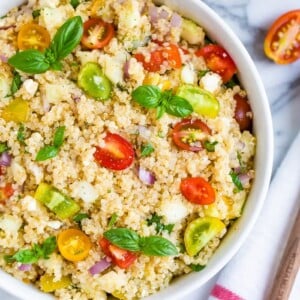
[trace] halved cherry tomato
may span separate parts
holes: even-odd
[[[202,144],[206,137],[212,133],[209,127],[199,119],[184,119],[175,125],[172,134],[173,142],[180,148],[184,150],[190,151],[197,152],[203,149]]]
[[[94,157],[99,164],[104,167],[109,169],[116,170],[123,170],[129,167],[133,163],[134,157],[134,150],[132,146],[129,142],[119,135],[108,132],[104,139],[105,145],[102,147],[97,146],[94,155]]]
[[[143,64],[144,69],[145,69],[150,72],[157,72],[159,71],[162,64],[166,61],[168,62],[169,67],[174,68],[181,68],[182,64],[182,63],[178,47],[174,44],[170,44],[164,47],[162,46],[158,49],[150,53],[150,61],[146,60],[144,55],[140,53],[135,54],[135,58],[140,62]]]
[[[300,58],[300,9],[296,10],[290,11],[279,17],[272,25],[269,30],[265,39],[264,46],[265,55],[274,61],[279,64],[287,64],[291,63]]]
[[[86,48],[93,49],[98,49],[102,48],[108,44],[114,36],[115,33],[113,25],[110,23],[104,22],[102,19],[98,18],[92,18],[90,19],[84,23],[84,31],[83,36],[81,42]]]
[[[129,267],[137,258],[137,255],[132,252],[120,248],[116,246],[111,244],[108,240],[103,237],[99,240],[99,244],[106,255],[112,259],[113,263],[117,265],[119,267],[125,269]]]
[[[62,256],[67,260],[74,262],[80,261],[85,259],[88,255],[92,245],[89,237],[80,230],[76,229],[67,229],[59,233],[57,240],[58,248]]]
[[[237,94],[233,97],[236,101],[235,115],[235,119],[239,125],[241,131],[247,130],[251,130],[252,126],[252,111],[247,99],[247,98],[242,97],[238,94]]]
[[[46,28],[42,26],[33,23],[29,23],[24,25],[20,28],[17,39],[18,48],[21,50],[31,49],[35,49],[41,51],[43,51],[50,46],[50,35]]]
[[[184,197],[189,201],[196,204],[205,205],[213,203],[215,200],[215,192],[212,186],[204,178],[200,177],[192,177],[190,178],[186,178],[182,180],[180,185],[180,189]]]
[[[235,63],[229,55],[221,46],[213,44],[209,44],[198,50],[194,53],[198,56],[202,56],[204,59],[208,68],[214,72],[218,73],[222,78],[224,83],[228,82],[236,72],[237,70]]]
[[[2,203],[6,201],[8,199],[14,194],[14,190],[11,183],[7,183],[4,187],[0,188],[0,203]]]

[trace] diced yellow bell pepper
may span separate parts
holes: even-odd
[[[91,5],[91,15],[93,16],[97,16],[97,15],[99,11],[99,10],[103,8],[105,4],[105,0],[94,0]]]
[[[117,299],[124,300],[126,300],[126,296],[121,292],[117,290],[113,292],[112,291],[112,296]]]
[[[3,110],[1,116],[4,120],[8,122],[11,121],[18,123],[24,123],[28,120],[30,111],[29,105],[28,101],[26,101],[20,98],[19,98],[12,100]]]
[[[159,74],[155,73],[148,73],[145,77],[143,83],[143,85],[152,85],[157,86],[159,84],[160,80],[160,78],[161,78]]]
[[[40,277],[40,286],[42,291],[45,292],[52,292],[56,290],[61,289],[68,287],[71,283],[72,282],[70,277],[68,276],[63,276],[60,280],[56,281],[54,281],[54,276],[48,275],[47,274]]]
[[[162,80],[164,81],[161,81],[159,85],[158,85],[162,91],[169,90],[172,88],[172,84],[171,81],[167,80]]]

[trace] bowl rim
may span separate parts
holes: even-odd
[[[239,71],[244,68],[248,72],[239,72],[239,77],[245,90],[250,94],[249,98],[254,114],[254,128],[257,138],[257,148],[255,162],[255,170],[258,176],[255,178],[245,209],[241,218],[232,226],[231,230],[222,241],[220,246],[210,260],[206,268],[199,273],[193,272],[183,276],[176,282],[172,283],[167,287],[161,291],[147,298],[152,300],[171,299],[179,299],[194,291],[205,283],[221,270],[232,258],[238,251],[247,238],[257,219],[262,208],[266,196],[272,173],[273,157],[273,134],[271,113],[266,93],[262,82],[253,61],[245,48],[233,31],[208,5],[198,0],[185,0],[183,4],[181,0],[157,0],[156,3],[165,4],[176,10],[182,15],[190,18],[203,26],[204,30],[218,42],[222,40],[222,45],[228,51],[235,61]],[[0,269],[0,288],[21,299],[39,299],[43,300],[54,299],[50,295],[42,293],[32,286],[27,285]],[[196,16],[197,12],[207,17],[199,22]],[[211,28],[209,22],[216,26],[218,34],[215,34]],[[265,125],[261,128],[258,127],[261,120]],[[246,87],[252,85],[251,91]],[[239,234],[233,234],[233,231],[238,231]],[[254,101],[255,98],[259,98],[259,100]]]

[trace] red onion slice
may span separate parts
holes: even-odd
[[[162,9],[159,15],[159,18],[164,19],[168,19],[169,15],[169,14],[166,10]]]
[[[158,12],[158,8],[155,6],[151,6],[149,10],[149,14],[151,23],[153,23],[157,22],[159,17]]]
[[[9,156],[8,152],[3,152],[0,156],[0,166],[4,166],[7,167],[11,165],[11,161],[12,159],[10,155]]]
[[[130,77],[129,70],[130,64],[129,60],[127,60],[124,65],[123,69],[124,75],[124,79],[129,79]]]
[[[141,181],[147,185],[153,185],[155,183],[156,179],[154,174],[147,170],[142,168],[143,167],[138,167],[138,176]]]
[[[7,63],[8,61],[8,57],[4,55],[0,54],[0,59],[3,63]]]
[[[173,14],[170,21],[170,26],[174,28],[180,27],[182,23],[182,19],[181,16],[176,13],[173,13]]]
[[[249,174],[245,173],[241,174],[238,175],[238,176],[241,183],[243,187],[247,186],[249,184],[251,177],[250,178]]]
[[[107,268],[111,266],[111,259],[108,257],[106,257],[101,260],[93,265],[89,270],[90,274],[94,276],[102,272],[107,269]]]
[[[22,264],[17,268],[21,271],[30,271],[32,267],[32,265],[30,264]]]

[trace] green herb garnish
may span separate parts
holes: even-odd
[[[239,81],[236,75],[234,75],[228,82],[224,84],[226,87],[227,88],[232,88],[237,85],[239,85]]]
[[[59,152],[60,148],[62,145],[64,140],[65,126],[61,126],[57,128],[55,132],[54,137],[53,145],[47,145],[38,151],[35,161],[42,161],[55,157]]]
[[[0,154],[1,154],[6,151],[9,150],[9,146],[8,148],[7,143],[0,143]]]
[[[26,130],[23,124],[21,124],[18,130],[17,135],[17,139],[20,143],[21,144],[25,145],[25,140]]]
[[[189,266],[194,272],[198,272],[202,270],[206,267],[205,265],[195,264],[190,264]]]
[[[62,68],[61,60],[71,53],[74,49],[80,42],[83,32],[83,26],[81,16],[77,16],[72,18],[67,21],[59,28],[54,37],[51,43],[49,48],[42,52],[32,49],[18,52],[8,60],[8,63],[17,69],[22,71],[26,73],[34,74],[38,74],[43,73],[50,69],[55,70],[61,70]]]
[[[41,12],[41,10],[39,9],[32,11],[32,16],[34,19],[40,16]]]
[[[112,228],[116,222],[118,218],[118,215],[115,213],[114,212],[110,219],[108,225],[109,228]]]
[[[81,225],[82,220],[89,218],[89,215],[85,213],[79,213],[73,217],[73,221],[80,225]]]
[[[185,117],[189,115],[194,111],[190,103],[185,99],[175,95],[173,95],[172,91],[161,91],[158,87],[149,85],[140,86],[132,92],[132,96],[134,100],[142,106],[146,108],[156,108],[156,115],[157,119],[161,118],[165,112],[172,115],[179,117]]]
[[[75,10],[80,3],[80,0],[70,0],[70,3]]]
[[[168,240],[162,237],[158,236],[141,237],[134,231],[129,229],[123,228],[116,228],[108,230],[104,233],[104,237],[110,241],[113,244],[123,249],[135,252],[137,251],[141,252],[146,255],[151,256],[166,256],[177,255],[178,251],[175,245]]]
[[[215,146],[219,143],[216,141],[212,142],[206,141],[204,141],[204,145],[205,149],[209,152],[214,152],[215,150]]]
[[[146,220],[147,221],[147,225],[150,226],[153,224],[155,224],[155,228],[157,233],[160,233],[165,230],[166,231],[170,234],[172,231],[174,227],[174,224],[170,224],[166,225],[161,222],[162,218],[163,217],[159,216],[155,213],[153,214],[152,214],[151,218]]]
[[[150,155],[150,154],[154,152],[155,149],[154,148],[151,144],[147,143],[149,144],[143,145],[142,144],[141,151],[141,157],[145,157]]]
[[[206,74],[210,72],[210,70],[201,70],[198,72],[198,76],[201,78],[206,75]]]
[[[233,171],[232,172],[231,170],[230,175],[232,179],[232,181],[236,187],[237,191],[242,191],[244,189],[242,184],[237,173]]]
[[[10,89],[10,94],[9,94],[5,97],[9,97],[14,96],[14,94],[18,91],[22,84],[22,82],[20,74],[15,70],[13,72],[13,77]]]
[[[35,263],[40,259],[48,259],[50,254],[52,254],[55,250],[57,246],[56,241],[56,237],[53,236],[48,238],[40,245],[36,244],[35,243],[31,249],[26,249],[20,250],[14,254],[12,255],[7,255],[4,257],[5,261],[11,263],[15,261],[22,263],[29,264]]]

